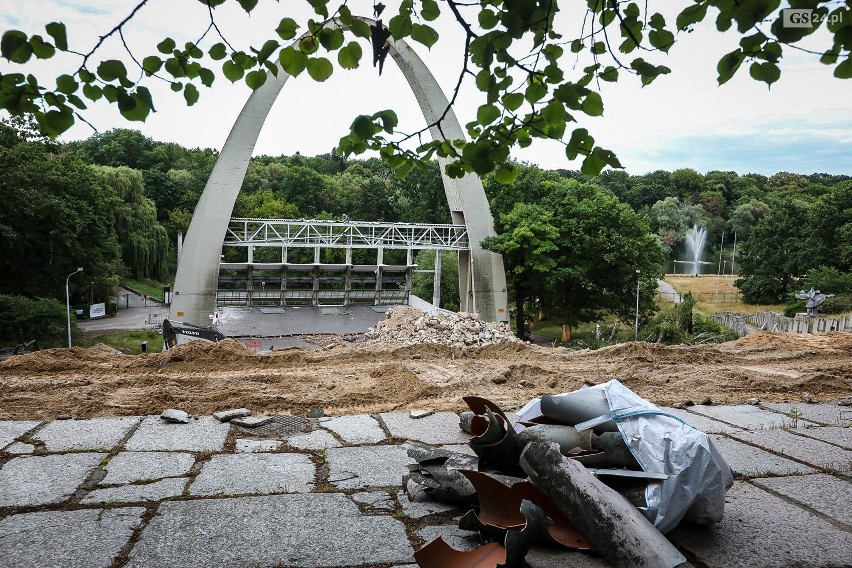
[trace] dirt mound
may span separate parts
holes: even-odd
[[[366,336],[369,341],[402,343],[408,345],[437,344],[455,347],[482,346],[500,343],[519,341],[505,323],[485,322],[474,315],[466,313],[452,314],[439,312],[427,313],[412,307],[402,306],[389,309],[385,320],[378,323]]]
[[[164,408],[178,407],[192,414],[207,414],[227,408],[246,407],[258,413],[288,413],[303,415],[313,407],[323,407],[328,414],[349,414],[413,409],[464,410],[463,395],[482,395],[511,410],[542,394],[563,392],[617,378],[647,400],[666,405],[709,398],[718,403],[743,403],[752,396],[766,402],[800,402],[806,393],[822,402],[852,395],[852,333],[797,336],[762,333],[722,345],[664,346],[647,343],[628,343],[595,350],[574,351],[509,341],[482,346],[434,343],[407,344],[399,341],[343,342],[316,350],[288,349],[261,356],[232,340],[215,343],[191,342],[161,354],[121,355],[103,347],[42,350],[0,362],[0,419],[50,419],[65,413],[76,417],[159,414]],[[385,321],[410,330],[423,315],[394,313]]]

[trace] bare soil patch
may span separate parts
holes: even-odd
[[[161,354],[123,355],[103,346],[39,351],[0,362],[0,419],[50,419],[65,413],[80,418],[100,416],[157,414],[167,407],[177,407],[196,415],[233,407],[247,407],[258,413],[290,413],[303,416],[311,407],[322,407],[331,415],[414,409],[463,410],[462,396],[473,394],[489,398],[510,410],[541,394],[563,392],[617,378],[651,402],[668,405],[709,398],[718,403],[742,403],[752,396],[768,402],[800,401],[806,392],[819,401],[830,401],[852,394],[852,334],[832,333],[813,335],[777,334],[760,332],[726,344],[672,347],[646,343],[625,343],[597,350],[574,351],[512,342],[480,347],[457,347],[370,342],[354,344],[341,343],[318,350],[286,349],[261,356],[232,340],[215,344],[192,342]]]

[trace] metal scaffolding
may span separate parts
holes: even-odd
[[[470,251],[466,225],[395,223],[347,221],[233,218],[229,223],[223,247],[241,247],[246,249],[246,262],[221,262],[217,295],[217,305],[245,306],[330,305],[371,304],[377,305],[407,303],[413,279],[415,251],[434,250],[436,255],[434,272],[433,303],[440,303],[441,250]],[[255,248],[280,248],[280,261],[255,262]],[[405,264],[385,264],[385,250],[406,250]],[[353,263],[353,250],[375,250],[375,263]],[[344,262],[321,262],[323,249],[345,250]],[[288,249],[313,249],[313,262],[306,262],[304,253],[300,254],[301,262],[294,262],[289,258]]]

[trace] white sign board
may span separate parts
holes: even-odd
[[[90,318],[94,319],[95,318],[104,317],[106,314],[106,310],[105,303],[101,303],[97,304],[92,304],[90,307]]]

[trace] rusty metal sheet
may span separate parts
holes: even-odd
[[[494,568],[506,562],[506,549],[499,543],[489,543],[472,551],[459,551],[451,547],[439,536],[425,545],[414,553],[414,557],[420,568]]]
[[[522,529],[528,521],[521,510],[522,501],[526,500],[538,506],[553,523],[547,527],[547,534],[557,543],[570,548],[581,550],[590,549],[590,544],[572,525],[567,518],[544,493],[527,480],[509,486],[482,472],[463,470],[461,472],[475,488],[480,505],[480,509],[477,520],[497,532],[503,530]],[[467,526],[476,526],[475,521],[469,517],[465,522]]]

